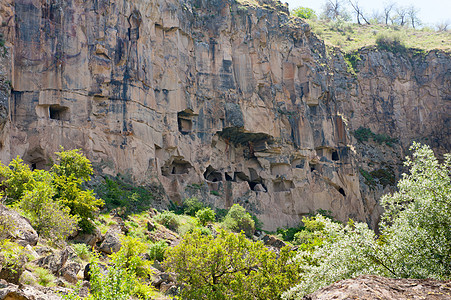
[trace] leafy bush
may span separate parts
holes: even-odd
[[[0,241],[1,241],[9,237],[13,234],[17,227],[17,226],[14,220],[11,216],[5,215],[0,215]]]
[[[102,299],[103,300],[124,300],[131,299],[132,296],[139,296],[150,295],[154,289],[144,282],[143,278],[147,278],[150,274],[150,261],[145,261],[142,257],[147,249],[146,245],[139,240],[134,238],[122,236],[121,241],[122,246],[120,250],[110,256],[111,261],[106,274],[102,272],[98,255],[94,256],[91,260],[90,267],[90,282],[91,286],[89,296],[85,298],[78,297],[76,291],[68,295],[63,296],[64,299],[79,300],[83,299],[92,300]]]
[[[38,170],[33,171],[19,158],[14,160],[7,166],[0,164],[0,175],[3,180],[0,185],[7,204],[13,205],[32,218],[40,231],[46,235],[58,239],[64,239],[67,234],[74,230],[73,221],[78,219],[78,224],[82,229],[87,230],[92,227],[91,220],[104,201],[95,198],[92,191],[86,191],[82,190],[82,184],[88,180],[92,170],[89,160],[76,150],[57,152],[57,164],[54,164],[50,171]]]
[[[395,53],[405,53],[407,50],[399,35],[388,35],[382,34],[377,36],[376,41],[376,45],[378,49],[388,51]]]
[[[57,202],[52,199],[55,193],[52,185],[49,182],[41,181],[34,184],[34,189],[25,192],[20,201],[16,203],[15,207],[19,209],[31,222],[32,225],[41,236],[48,238],[52,241],[64,240],[77,229],[78,217],[70,214],[70,209]],[[39,171],[44,173],[46,171]]]
[[[150,258],[161,262],[164,258],[164,254],[168,246],[166,242],[164,241],[159,241],[150,246],[149,253]]]
[[[196,212],[196,217],[199,221],[202,226],[204,226],[209,222],[214,222],[215,220],[215,212],[210,208],[205,208]]]
[[[106,177],[105,182],[95,187],[95,191],[101,198],[105,200],[105,207],[109,210],[119,207],[124,207],[127,213],[144,211],[150,208],[154,199],[153,193],[147,187],[141,186],[136,186],[126,180],[124,176],[117,176],[113,178]]]
[[[34,269],[34,273],[37,277],[37,283],[45,287],[54,285],[54,282],[56,278],[49,270],[41,267],[37,267]]]
[[[184,213],[191,216],[195,216],[197,211],[201,210],[204,207],[202,203],[195,197],[191,197],[184,200],[183,203]]]
[[[174,231],[178,229],[179,223],[178,217],[175,213],[167,211],[164,211],[153,218],[156,220],[156,221],[169,229]]]
[[[383,134],[377,134],[372,132],[370,128],[359,127],[355,132],[354,130],[354,135],[356,138],[358,142],[362,143],[368,141],[369,137],[375,141],[379,144],[380,144],[384,143],[389,146],[393,146],[393,143],[397,143],[399,139],[395,138],[392,138],[387,135]]]
[[[199,229],[185,235],[182,241],[176,246],[167,250],[166,258],[163,264],[167,271],[178,273],[178,281],[185,285],[181,295],[183,299],[226,299],[232,297],[236,299],[278,299],[283,291],[292,286],[300,279],[300,268],[293,260],[295,253],[288,247],[283,248],[278,256],[264,246],[262,242],[254,242],[247,239],[243,233],[237,234],[220,229],[217,236],[204,235]]]
[[[224,227],[232,231],[237,232],[244,231],[247,237],[252,237],[255,230],[255,223],[250,214],[246,212],[244,208],[238,204],[234,204],[230,209],[224,219],[222,223]]]
[[[24,270],[23,268],[27,260],[27,257],[24,248],[18,244],[7,239],[0,241],[0,271],[3,278],[10,282],[18,283],[20,277]]]
[[[298,7],[291,12],[294,16],[305,19],[317,19],[317,16],[314,10],[310,8],[304,7]]]
[[[72,247],[77,256],[81,259],[85,261],[89,261],[91,257],[91,253],[88,248],[86,244],[82,243],[78,243],[80,244],[73,244]]]

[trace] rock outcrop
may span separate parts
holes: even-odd
[[[19,213],[4,206],[5,205],[0,204],[0,225],[2,225],[2,231],[0,234],[0,238],[5,239],[9,239],[19,244],[24,247],[28,245],[36,246],[38,239],[38,235],[34,228],[30,224],[29,220],[20,215]]]
[[[451,282],[436,281],[429,279],[425,280],[411,279],[393,279],[367,275],[352,279],[343,280],[321,289],[310,295],[305,296],[303,300],[340,300],[342,299],[391,300],[424,299],[437,300],[451,299]]]
[[[375,225],[380,212],[376,198],[390,187],[379,185],[369,188],[360,171],[388,170],[397,177],[403,168],[398,164],[410,142],[414,139],[431,142],[435,149],[444,152],[450,149],[451,64],[449,55],[436,50],[423,56],[413,52],[399,54],[371,49],[360,50],[356,76],[350,73],[341,53],[327,49],[302,20],[289,17],[287,7],[273,0],[244,1],[226,0],[135,0],[131,1],[25,0],[1,0],[0,14],[5,53],[0,65],[0,88],[1,160],[5,162],[19,155],[34,168],[43,168],[60,146],[82,149],[100,174],[129,173],[138,183],[162,185],[167,196],[160,207],[194,195],[222,209],[239,202],[259,217],[267,230],[297,225],[303,216],[318,209],[331,210],[339,220],[355,219]],[[359,145],[351,133],[361,126],[368,127],[374,132],[388,135],[400,141],[394,145]]]

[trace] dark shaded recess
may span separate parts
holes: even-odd
[[[338,161],[339,160],[339,156],[337,151],[333,151],[332,154],[332,160],[334,161]]]
[[[234,175],[234,180],[235,182],[250,181],[249,177],[244,173],[242,172],[235,172]]]
[[[166,165],[162,167],[161,166],[162,175],[166,176],[173,175],[187,174],[189,173],[189,169],[192,168],[191,164],[188,162],[181,160],[174,160],[170,165]]]
[[[251,173],[251,178],[250,178],[243,172],[234,172],[234,176],[233,178],[226,173],[225,176],[227,181],[238,182],[248,182],[250,189],[254,191],[264,192],[267,192],[267,189],[261,177],[255,175],[254,177]],[[263,191],[259,187],[257,190],[257,188],[258,183],[259,184],[263,187]]]
[[[343,188],[339,188],[338,191],[338,192],[344,196],[345,198],[346,196],[345,192]]]
[[[265,142],[272,145],[273,141],[272,136],[264,133],[255,133],[245,132],[243,128],[233,127],[229,127],[224,129],[221,131],[217,132],[220,137],[233,143],[237,145],[246,145],[250,142],[255,143]]]
[[[194,116],[192,111],[188,109],[183,111],[182,111],[177,114],[178,127],[179,131],[183,134],[188,134],[192,132],[193,128],[193,120],[192,120]]]
[[[319,171],[318,164],[310,163],[309,164],[309,165],[311,172],[315,171],[315,170]]]
[[[210,167],[209,165],[204,173],[204,178],[208,181],[212,182],[216,182],[223,181],[223,178],[221,173],[216,170],[210,165]]]
[[[305,165],[305,160],[301,159],[302,160],[297,160],[295,163],[295,168],[303,169]]]
[[[50,105],[49,108],[49,115],[50,119],[56,120],[69,121],[70,119],[69,108],[64,106],[56,105]]]

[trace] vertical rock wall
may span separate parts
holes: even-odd
[[[2,144],[0,158],[5,162],[18,155],[35,168],[43,168],[61,144],[66,148],[82,148],[100,174],[129,173],[138,183],[158,183],[164,187],[168,201],[181,202],[185,197],[196,196],[208,203],[224,208],[239,203],[254,212],[269,230],[297,224],[303,215],[319,209],[331,210],[337,218],[344,221],[350,218],[365,221],[374,226],[380,212],[375,199],[390,186],[365,184],[360,169],[378,170],[392,164],[395,177],[402,170],[398,163],[411,140],[428,138],[437,150],[450,151],[450,55],[435,51],[421,57],[410,54],[395,54],[368,49],[362,50],[356,78],[350,74],[340,53],[326,51],[324,44],[311,33],[308,24],[289,17],[285,6],[276,1],[260,0],[254,7],[231,0],[135,0],[131,1],[107,0],[86,1],[74,0],[2,0],[0,13],[5,50],[1,68],[1,79],[8,84],[1,91]],[[361,126],[399,138],[400,142],[393,146],[357,143],[351,132]]]

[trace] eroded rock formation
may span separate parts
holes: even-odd
[[[359,52],[361,60],[356,66],[357,75],[351,75],[341,53],[327,49],[301,20],[289,17],[287,7],[274,0],[259,0],[257,5],[245,5],[234,0],[102,0],[94,1],[66,0],[1,0],[1,31],[5,43],[1,67],[0,105],[1,143],[0,159],[5,162],[19,155],[34,168],[43,168],[61,144],[66,148],[81,148],[92,161],[97,171],[104,174],[129,173],[137,182],[162,184],[169,200],[179,203],[184,197],[195,196],[218,207],[228,207],[237,202],[254,212],[269,230],[298,224],[302,216],[318,209],[331,210],[340,221],[352,218],[375,225],[380,212],[376,200],[386,187],[381,185],[369,188],[359,170],[386,170],[390,164],[393,176],[398,176],[404,151],[413,139],[429,140],[441,153],[450,149],[450,131],[451,67],[449,54],[435,51],[423,56],[413,53],[397,54],[367,48]],[[400,139],[396,145],[358,144],[350,132],[362,126]]]

